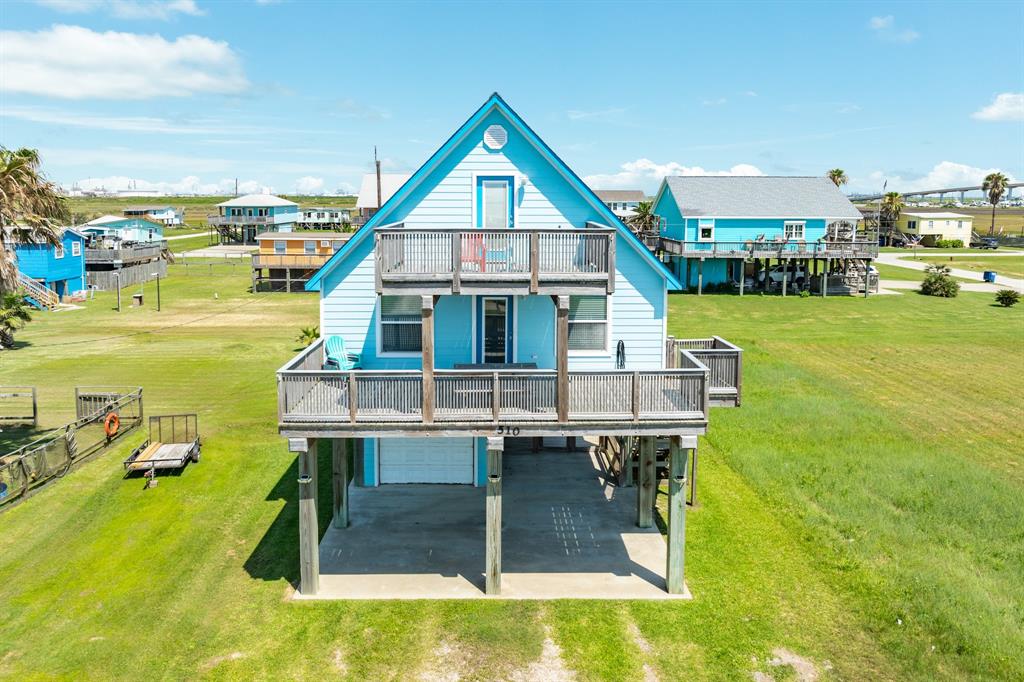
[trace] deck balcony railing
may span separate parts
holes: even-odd
[[[440,293],[485,292],[571,294],[597,291],[614,292],[615,252],[615,231],[606,228],[473,230],[451,229],[415,229],[399,227],[385,227],[375,229],[376,282],[378,292]]]
[[[737,406],[741,405],[742,387],[742,368],[743,350],[718,336],[708,338],[694,339],[676,339],[669,336],[666,342],[666,366],[687,366],[692,357],[709,369],[709,395],[712,406]]]
[[[672,369],[645,371],[569,371],[566,418],[559,419],[560,399],[556,369],[434,370],[432,415],[425,416],[423,406],[423,373],[418,370],[322,370],[323,344],[320,340],[278,371],[279,422],[282,429],[320,428],[359,431],[376,429],[414,431],[418,428],[464,433],[490,430],[509,423],[521,426],[524,432],[531,428],[570,428],[583,425],[666,424],[704,428],[709,404],[709,369],[687,351],[679,351],[680,366]]]
[[[252,267],[257,268],[319,268],[329,259],[331,255],[281,254],[271,254],[257,253],[252,256]]]
[[[834,259],[848,258],[861,259],[875,259],[878,254],[878,241],[821,241],[785,240],[705,241],[683,241],[661,237],[647,241],[649,247],[659,248],[668,254],[695,257],[730,258],[803,258]]]
[[[85,260],[87,264],[105,264],[126,263],[152,260],[159,257],[166,248],[167,242],[157,242],[159,243],[143,244],[118,248],[86,248],[85,253]]]
[[[216,226],[229,225],[266,225],[275,223],[275,216],[246,216],[213,214],[207,216],[207,220],[208,224]],[[295,220],[299,217],[295,215]]]

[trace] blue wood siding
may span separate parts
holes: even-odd
[[[71,231],[65,231],[62,240],[64,254],[62,258],[56,258],[56,249],[50,245],[36,244],[17,244],[14,248],[19,270],[32,279],[42,280],[52,289],[62,296],[85,289],[84,238]],[[73,255],[75,242],[79,245],[79,256]]]

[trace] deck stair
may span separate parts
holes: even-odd
[[[26,301],[35,307],[41,310],[53,310],[60,305],[60,300],[57,294],[36,281],[19,272],[18,275],[18,284],[23,290]]]

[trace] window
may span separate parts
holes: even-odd
[[[698,241],[714,241],[714,219],[698,219]]]
[[[496,228],[506,228],[510,226],[508,218],[509,212],[509,182],[501,179],[500,181],[483,181],[483,227],[491,229]]]
[[[422,349],[422,331],[421,298],[417,296],[380,296],[380,333],[382,353],[419,353]]]
[[[908,230],[916,230],[917,226],[917,221],[915,220],[909,220],[908,223]]]
[[[607,349],[607,296],[570,296],[568,340],[568,350],[603,351]]]
[[[341,240],[336,240],[332,243],[333,247],[333,251],[336,252],[341,249],[345,242]]]
[[[928,226],[929,228],[933,228],[934,226],[934,221],[930,220],[928,222]]]
[[[61,246],[56,246],[54,252],[54,259],[63,259],[65,254],[64,248],[61,244]]]
[[[957,227],[958,229],[962,229],[963,227],[963,222],[962,220],[958,220],[957,223]]]
[[[308,255],[312,255],[316,253],[316,244],[315,240],[304,240],[304,252]]]
[[[331,241],[325,239],[320,241],[320,246],[324,248],[329,248],[331,245]]]
[[[283,240],[274,240],[274,254],[282,255],[286,253],[286,242]]]
[[[76,241],[72,243],[72,255],[77,257],[81,255],[81,243]]]
[[[805,237],[805,222],[784,222],[784,237],[788,240],[803,240]]]

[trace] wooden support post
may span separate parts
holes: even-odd
[[[745,279],[745,260],[739,260],[739,294],[741,297],[744,295]]]
[[[789,266],[789,261],[783,261],[780,258],[780,263],[785,263],[783,271],[782,282],[782,296],[785,297],[787,293],[788,284]]]
[[[461,232],[456,232],[452,234],[452,294],[459,294],[461,290],[462,249],[461,240]]]
[[[614,293],[615,289],[616,269],[616,244],[617,234],[614,232],[608,235],[608,250],[607,254],[608,272],[608,277],[606,293],[610,295]]]
[[[681,436],[672,436],[670,440],[668,490],[667,558],[666,575],[667,591],[671,594],[682,594],[684,590],[685,541],[686,485],[687,453]]]
[[[300,593],[307,596],[314,595],[318,592],[319,582],[319,544],[317,510],[317,441],[313,439],[289,439],[289,449],[298,455],[299,514]]]
[[[703,269],[704,259],[703,257],[698,260],[698,267],[697,294],[702,296],[703,282]]]
[[[864,298],[868,298],[869,294],[870,276],[870,260],[864,260]]]
[[[286,292],[291,294],[291,271],[290,267],[285,267],[286,281]]]
[[[349,453],[351,449],[352,440],[334,438],[332,442],[332,472],[333,494],[333,519],[332,523],[335,528],[345,528],[349,526],[348,484],[349,480]]]
[[[821,285],[822,288],[821,295],[823,298],[827,297],[827,292],[829,275],[830,265],[830,259],[825,259],[823,272],[822,276]]]
[[[487,437],[487,477],[486,500],[486,551],[485,592],[489,595],[501,595],[501,553],[502,537],[501,533],[502,493],[502,457],[504,438]]]
[[[570,437],[566,437],[565,448],[567,452],[574,452],[576,449],[576,438],[572,436],[568,436]]]
[[[543,443],[543,437],[533,436],[531,444],[531,452],[538,453],[542,449]]]
[[[434,305],[433,295],[421,296],[421,309],[422,329],[421,333],[422,363],[422,414],[423,422],[427,424],[433,423],[434,413]]]
[[[691,275],[691,270],[692,266],[691,263],[691,259],[686,258],[686,278],[684,282],[684,289],[688,291],[690,287]]]
[[[691,453],[691,463],[689,479],[690,479],[690,502],[691,506],[697,506],[697,476],[698,450],[696,441],[694,441]]]
[[[569,406],[568,355],[569,304],[570,296],[556,296],[557,319],[556,340],[556,366],[557,372],[556,395],[558,421],[565,424],[568,420]]]
[[[530,294],[537,294],[539,286],[539,233],[535,231],[529,234],[529,252],[530,274]]]
[[[656,472],[656,438],[652,436],[641,436],[640,441],[640,449],[639,478],[637,488],[637,526],[643,528],[649,528],[653,526],[653,511],[657,487]]]
[[[634,437],[631,436],[621,437],[621,467],[622,477],[619,482],[620,487],[632,487],[635,483],[632,454],[634,447]]]

